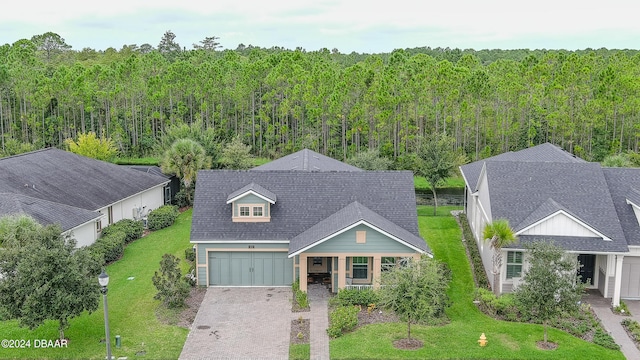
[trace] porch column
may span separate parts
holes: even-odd
[[[616,255],[615,271],[614,286],[614,291],[612,301],[612,306],[616,307],[620,305],[621,282],[622,276],[621,271],[622,273],[623,258],[625,257],[622,255]]]
[[[381,256],[376,254],[373,258],[373,277],[372,281],[374,289],[378,289],[380,285],[381,271]]]
[[[346,256],[342,255],[338,257],[338,289],[344,289],[346,286]]]
[[[307,265],[308,263],[306,254],[300,254],[299,257],[299,276],[300,290],[304,292],[307,292],[307,288],[308,274]]]

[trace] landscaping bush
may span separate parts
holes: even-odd
[[[327,330],[328,335],[332,338],[340,337],[343,333],[354,329],[358,322],[358,318],[357,315],[360,310],[360,308],[356,306],[338,306],[332,310],[329,316],[329,326]]]
[[[193,248],[194,247],[190,247],[186,249],[185,250],[185,258],[187,261],[194,262],[196,258],[196,254]]]
[[[117,260],[123,255],[126,235],[123,231],[113,231],[108,234],[104,234],[93,244],[89,248],[92,255],[98,259],[102,259],[102,264],[109,264]]]
[[[336,296],[330,299],[330,304],[336,306],[346,306],[361,305],[366,307],[372,304],[376,304],[380,301],[378,295],[373,289],[365,289],[361,290],[353,289],[341,289]]]
[[[193,205],[193,200],[195,191],[195,187],[193,186],[188,189],[183,188],[175,195],[174,200],[175,205],[179,207],[179,208],[191,206]]]
[[[169,308],[179,308],[185,306],[185,301],[189,294],[190,290],[190,286],[183,278],[179,267],[180,259],[170,254],[164,254],[160,263],[160,269],[154,273],[152,281],[158,292],[153,299],[161,300],[164,305]]]
[[[102,236],[108,236],[115,232],[123,232],[125,235],[125,244],[127,244],[140,238],[141,238],[144,230],[143,222],[130,219],[123,219],[107,227],[102,230]]]
[[[502,294],[499,298],[490,290],[483,288],[478,288],[476,291],[476,300],[480,302],[478,305],[481,311],[488,315],[504,320],[513,321],[518,321],[519,319],[520,313],[517,307],[514,296],[511,294]]]
[[[625,318],[621,323],[627,330],[630,333],[631,337],[634,342],[640,342],[640,324],[636,321],[629,318]]]
[[[177,207],[170,205],[164,205],[150,212],[148,215],[147,225],[150,230],[157,230],[171,226],[177,218],[179,214]]]
[[[619,348],[621,347],[617,344],[615,342],[611,336],[600,328],[596,328],[593,338],[593,343],[604,347],[608,349],[617,350],[621,349]]]
[[[309,308],[309,303],[307,293],[300,290],[299,283],[299,277],[292,285],[292,289],[294,297],[295,300],[300,309],[305,309]]]
[[[461,225],[465,247],[469,256],[474,277],[477,287],[486,289],[490,289],[490,284],[487,277],[480,253],[470,228],[465,214],[461,213],[459,216],[459,221]]]

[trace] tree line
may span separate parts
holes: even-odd
[[[305,147],[344,160],[367,149],[375,149],[402,168],[404,160],[417,151],[419,139],[431,133],[445,133],[453,139],[453,148],[473,160],[550,141],[588,160],[600,161],[608,155],[638,150],[640,95],[640,57],[635,50],[519,50],[399,49],[387,54],[342,54],[338,50],[270,49],[240,45],[234,50],[220,50],[217,36],[206,38],[189,51],[175,42],[175,34],[167,31],[156,48],[149,44],[97,51],[90,49],[72,50],[58,34],[47,33],[0,46],[0,146],[5,155],[34,148],[64,147],[65,140],[91,131],[113,140],[122,156],[154,156],[168,127],[197,124],[204,131],[213,131],[218,142],[226,143],[238,136],[256,156],[277,157]]]

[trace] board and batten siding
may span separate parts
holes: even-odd
[[[197,243],[196,246],[198,284],[202,285],[207,284],[207,275],[208,271],[207,267],[208,263],[208,252],[213,251],[222,251],[226,252],[233,251],[276,251],[288,248],[288,243],[261,243],[257,242],[255,243]]]
[[[344,253],[352,254],[365,253],[415,253],[415,250],[365,225],[361,224],[305,251],[305,254],[311,256],[315,253],[331,254]],[[356,243],[356,231],[366,231],[366,239],[364,243]]]
[[[104,215],[101,220],[103,228],[109,225],[109,207],[111,207],[112,215],[112,224],[123,219],[133,219],[133,209],[145,206],[145,214],[152,210],[156,209],[164,204],[164,184],[150,189],[146,190],[98,210],[100,213]]]
[[[258,205],[264,205],[264,212],[263,217],[270,217],[270,203],[264,200],[259,197],[252,194],[248,194],[238,199],[233,202],[233,217],[239,217],[239,205],[245,204]]]
[[[97,240],[98,236],[96,229],[96,221],[91,221],[65,232],[65,234],[70,234],[76,241],[76,247],[79,248],[84,246],[88,246],[92,244]]]
[[[562,213],[559,213],[554,216],[532,227],[521,233],[523,235],[535,235],[558,236],[567,236],[590,237],[600,237],[584,226],[578,223],[569,217]]]

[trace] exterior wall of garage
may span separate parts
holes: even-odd
[[[197,272],[197,284],[203,286],[209,286],[209,252],[263,252],[288,252],[288,244],[287,240],[282,242],[274,243],[262,243],[258,242],[248,243],[196,243],[196,258],[197,262],[196,266]]]

